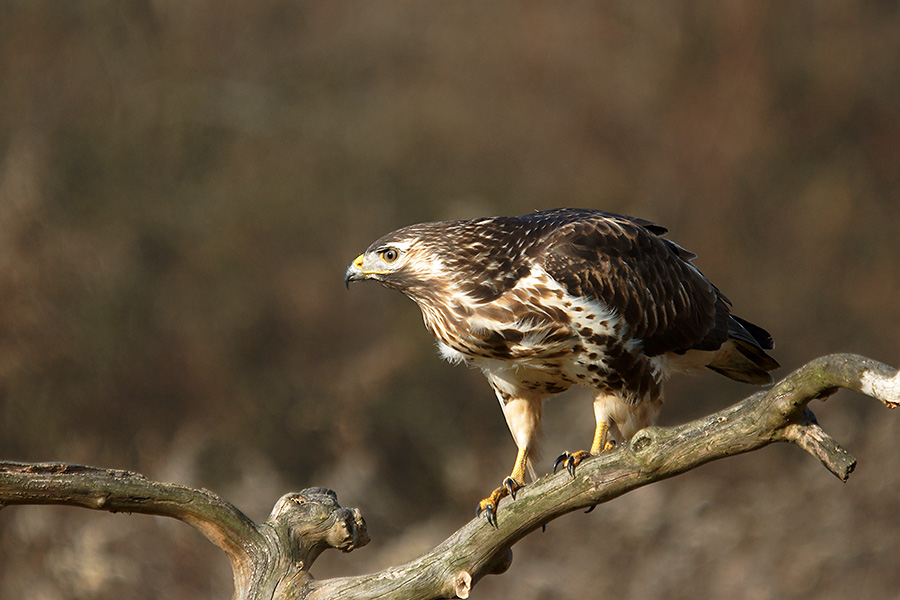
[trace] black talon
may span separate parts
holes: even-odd
[[[515,500],[517,491],[523,487],[523,486],[509,476],[503,481],[503,485],[506,489],[513,500]]]
[[[597,505],[595,504],[594,504],[587,510],[586,510],[584,514],[587,514],[591,512],[595,509]]]
[[[476,518],[481,516],[482,513],[485,514],[487,522],[497,528],[497,524],[495,510],[493,505],[489,504],[483,508],[480,504],[476,508],[475,515],[476,513]]]
[[[560,464],[561,463],[565,462],[569,457],[570,456],[568,452],[565,452],[559,456],[554,463],[553,468],[553,473],[556,473],[557,469]]]

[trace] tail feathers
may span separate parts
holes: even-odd
[[[729,328],[729,337],[739,340],[747,342],[764,350],[770,350],[774,348],[774,342],[771,335],[764,329],[752,323],[734,315],[730,315]]]
[[[732,315],[729,324],[729,338],[716,354],[715,358],[707,366],[718,373],[735,380],[758,385],[772,384],[773,379],[769,372],[780,367],[779,363],[764,351],[775,347],[772,338],[768,332],[756,325]]]

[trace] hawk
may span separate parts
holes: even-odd
[[[437,339],[440,354],[450,361],[479,366],[495,393],[519,451],[511,473],[492,494],[480,502],[477,511],[495,523],[499,500],[524,486],[526,468],[535,479],[529,460],[535,453],[544,399],[576,385],[591,389],[596,427],[590,450],[565,453],[556,461],[572,472],[582,460],[612,447],[614,437],[625,439],[654,422],[662,406],[661,385],[673,373],[709,369],[735,380],[761,385],[773,382],[769,372],[780,365],[764,351],[774,348],[772,338],[764,329],[732,314],[730,301],[692,264],[695,255],[663,236],[668,230],[647,220],[595,210],[565,208],[514,216],[415,224],[384,235],[353,261],[345,273],[345,283],[369,279],[404,293],[420,306],[426,327]]]

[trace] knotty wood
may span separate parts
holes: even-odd
[[[841,387],[875,398],[891,409],[900,405],[900,377],[897,370],[859,355],[837,354],[814,359],[773,386],[723,410],[675,428],[650,427],[637,433],[627,444],[579,464],[574,477],[565,471],[543,477],[519,491],[515,500],[504,499],[499,506],[496,527],[482,518],[473,519],[431,551],[407,563],[363,576],[315,580],[308,570],[320,552],[332,547],[348,552],[369,542],[360,510],[340,507],[334,492],[318,487],[282,496],[265,522],[257,525],[227,501],[208,491],[152,481],[135,473],[59,463],[36,464],[0,462],[0,507],[17,504],[63,504],[113,512],[133,512],[173,517],[198,529],[229,556],[234,572],[235,600],[298,598],[306,600],[388,598],[423,599],[465,597],[484,575],[506,571],[511,561],[511,547],[524,536],[566,513],[603,503],[639,487],[677,475],[711,461],[756,450],[774,442],[793,443],[812,455],[841,480],[847,480],[857,461],[818,425],[808,403],[826,399]]]

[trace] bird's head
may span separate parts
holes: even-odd
[[[435,251],[435,245],[428,242],[421,225],[408,227],[386,235],[374,243],[351,263],[345,273],[345,284],[349,287],[350,282],[364,280],[375,280],[413,296],[415,290],[438,277],[442,270],[442,262]]]

